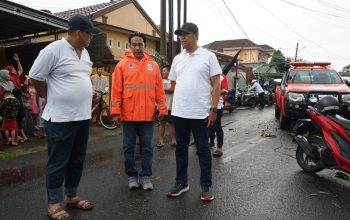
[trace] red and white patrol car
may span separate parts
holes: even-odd
[[[301,118],[306,118],[306,109],[309,105],[313,106],[320,98],[330,95],[337,97],[339,99],[340,107],[340,113],[344,116],[349,115],[350,109],[350,89],[338,73],[330,68],[330,62],[291,62],[289,69],[283,76],[280,84],[276,86],[275,95],[276,102],[275,107],[275,117],[279,120],[280,128],[284,129],[288,129],[292,121]]]

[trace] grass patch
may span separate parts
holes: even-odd
[[[44,146],[29,147],[23,148],[17,150],[7,151],[0,151],[0,160],[7,160],[7,159],[19,157],[24,155],[32,153],[41,152],[47,149],[46,145],[42,145]]]

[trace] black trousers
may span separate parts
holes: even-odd
[[[264,109],[265,103],[264,97],[265,93],[263,92],[261,93],[259,93],[259,107],[262,109]]]

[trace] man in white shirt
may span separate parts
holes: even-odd
[[[211,153],[209,147],[208,127],[212,126],[216,120],[217,109],[220,92],[220,75],[222,71],[215,54],[198,46],[198,26],[192,23],[185,23],[181,28],[175,31],[175,35],[179,35],[184,51],[179,54],[174,58],[170,72],[169,78],[174,89],[174,93],[172,109],[172,113],[176,136],[177,145],[176,148],[176,184],[168,191],[167,195],[171,197],[178,196],[189,190],[187,173],[188,163],[188,148],[190,140],[190,133],[192,131],[196,145],[201,171],[200,182],[202,190],[200,198],[204,201],[212,201],[214,197],[211,191],[212,181],[212,166]]]
[[[98,33],[100,29],[93,27],[92,23],[88,17],[78,15],[70,18],[68,22],[69,27],[67,38],[63,38],[50,44],[42,50],[36,59],[29,73],[30,79],[41,97],[46,99],[47,103],[42,116],[48,140],[48,161],[45,172],[46,176],[46,186],[48,198],[48,214],[51,219],[71,219],[71,215],[64,210],[61,205],[63,201],[63,181],[65,197],[64,201],[67,206],[83,210],[90,210],[93,206],[90,202],[77,196],[77,190],[80,180],[83,168],[87,145],[89,132],[89,122],[91,115],[92,87],[90,77],[92,66],[88,52],[85,48],[89,45],[94,34]]]
[[[265,104],[264,101],[264,97],[265,93],[260,84],[254,79],[251,82],[252,86],[247,90],[250,91],[255,90],[258,94],[259,102],[259,106],[257,107],[261,110],[264,109]]]
[[[93,98],[92,102],[93,102],[92,106],[95,106],[97,103],[98,98],[100,98],[101,94],[96,91],[98,91],[107,94],[109,90],[109,83],[107,77],[106,78],[103,74],[102,76],[103,71],[103,67],[102,66],[98,66],[96,74],[91,76],[91,80],[93,89]],[[92,117],[92,122],[95,123],[98,115],[102,109],[101,108],[94,110]]]

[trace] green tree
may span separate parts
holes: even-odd
[[[343,76],[350,76],[350,64],[348,65],[343,67],[341,72],[339,73]]]
[[[280,49],[277,49],[273,54],[271,58],[270,64],[275,65],[276,65],[278,72],[284,72],[288,69],[286,65],[289,61],[290,63],[290,58],[286,58],[283,54]]]

